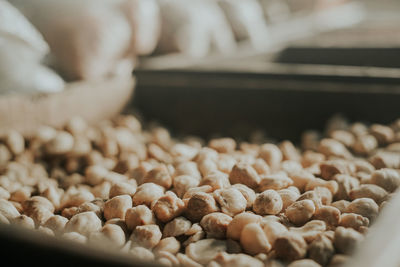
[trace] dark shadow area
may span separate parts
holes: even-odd
[[[341,113],[351,121],[355,120],[384,123],[389,123],[400,116],[400,92],[396,85],[400,83],[398,79],[380,79],[376,77],[361,77],[317,76],[310,76],[255,74],[216,73],[167,71],[155,72],[137,72],[138,84],[133,105],[142,113],[147,120],[155,120],[169,127],[178,134],[192,134],[208,137],[214,133],[245,138],[255,129],[264,129],[268,135],[279,140],[286,139],[297,141],[303,131],[310,129],[322,129],[329,118],[336,113]],[[174,84],[173,80],[180,81]]]
[[[275,62],[281,63],[304,64],[338,65],[347,66],[362,66],[377,67],[396,68],[400,68],[400,48],[362,48],[350,47],[346,48],[334,47],[330,48],[304,47],[290,47],[285,49],[276,57]]]

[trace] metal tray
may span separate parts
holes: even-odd
[[[148,119],[159,121],[172,129],[175,134],[193,134],[207,137],[214,133],[233,135],[245,139],[252,130],[262,128],[272,137],[279,139],[298,138],[304,129],[322,129],[326,120],[333,114],[340,112],[352,120],[363,120],[386,123],[400,116],[400,71],[394,68],[322,65],[314,64],[287,64],[268,61],[272,55],[263,55],[253,58],[210,62],[185,68],[163,69],[142,68],[135,72],[138,82],[134,97],[130,105],[137,109]],[[155,264],[145,263],[119,253],[91,248],[11,226],[0,226],[1,259],[13,260],[7,265],[22,266],[55,263],[60,266],[156,266]],[[390,244],[392,248],[399,248],[399,240],[390,240],[390,232],[397,230],[397,223],[392,223],[388,214],[384,220],[380,218],[372,230],[374,235],[356,258],[351,266],[366,266],[362,255],[375,255],[370,251],[378,251],[382,257],[375,256],[370,262],[375,267],[373,260],[396,260],[398,255],[391,250],[378,250],[385,244]],[[400,199],[399,195],[389,214],[396,217]],[[381,242],[374,242],[374,236],[387,238]],[[389,264],[379,266],[394,266]]]

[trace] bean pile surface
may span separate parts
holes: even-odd
[[[16,131],[11,131],[0,139],[0,223],[17,225],[78,242],[114,248],[144,260],[154,260],[166,266],[252,266],[339,266],[345,262],[364,237],[382,209],[400,184],[400,119],[388,126],[377,124],[349,123],[340,117],[334,117],[328,124],[324,136],[314,131],[304,132],[300,150],[289,141],[274,144],[260,138],[251,142],[238,142],[231,138],[216,138],[207,142],[194,136],[175,140],[163,127],[152,127],[145,131],[133,115],[122,115],[110,121],[103,122],[96,126],[88,126],[81,118],[73,118],[62,130],[42,126],[33,137],[25,139]]]

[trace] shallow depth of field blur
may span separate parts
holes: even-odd
[[[321,46],[397,46],[400,38],[397,30],[399,5],[398,1],[302,0],[104,0],[67,1],[58,0],[0,0],[0,94],[46,92],[57,92],[63,90],[68,82],[76,80],[97,80],[110,75],[128,75],[146,59],[172,57],[167,66],[183,66],[206,59],[237,58],[277,51],[294,44],[301,44]]]

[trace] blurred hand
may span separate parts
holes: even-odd
[[[223,10],[232,28],[235,35],[236,40],[241,41],[246,39],[249,40],[252,45],[255,49],[261,50],[265,49],[266,45],[270,42],[270,37],[269,30],[264,17],[263,9],[260,3],[256,0],[217,0],[218,3]]]
[[[163,53],[179,52],[194,57],[201,57],[207,55],[212,48],[221,53],[232,53],[236,47],[236,42],[233,33],[227,20],[223,12],[220,8],[215,0],[157,0],[161,10],[162,24],[162,28],[161,37],[156,52]]]
[[[43,92],[54,92],[61,91],[64,87],[64,81],[55,72],[41,64],[44,56],[49,52],[49,48],[41,35],[28,21],[20,12],[6,1],[0,0],[0,90],[0,94],[20,92],[28,93]]]
[[[50,47],[52,54],[51,63],[66,78],[70,80],[82,79],[95,80],[111,74],[130,74],[134,66],[135,56],[152,52],[157,43],[160,29],[159,7],[154,0],[39,0],[32,1],[20,0],[10,0],[10,2],[19,8],[23,13],[43,35]]]

